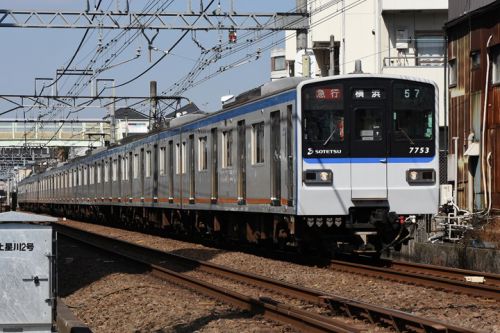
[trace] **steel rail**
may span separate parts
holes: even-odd
[[[497,286],[466,282],[439,276],[430,275],[419,272],[415,272],[393,269],[390,267],[380,267],[338,260],[331,260],[330,267],[341,271],[392,280],[404,283],[409,283],[441,290],[446,290],[456,292],[473,296],[489,298],[496,300],[500,300],[500,288]],[[412,267],[418,267],[416,265]]]
[[[420,317],[396,310],[381,307],[341,297],[328,293],[309,288],[299,286],[254,274],[240,271],[230,268],[206,262],[187,258],[179,255],[167,253],[159,250],[112,238],[111,242],[116,242],[115,247],[130,247],[129,253],[136,256],[139,249],[147,253],[156,260],[157,264],[165,264],[165,260],[174,261],[189,269],[197,269],[202,271],[266,289],[318,305],[326,305],[336,311],[340,312],[349,317],[360,317],[374,323],[380,322],[385,325],[389,324],[398,331],[411,329],[416,331],[433,332],[478,332],[439,321]],[[57,229],[65,235],[81,240],[81,232],[88,233],[97,237],[105,237],[80,229],[58,224]],[[106,242],[110,241],[106,236]]]
[[[76,228],[72,228],[58,224],[55,229],[66,236],[137,262],[151,268],[152,275],[173,283],[196,291],[252,313],[259,314],[268,319],[291,325],[305,332],[337,332],[342,333],[363,332],[362,329],[338,320],[306,311],[284,304],[263,298],[257,299],[223,288],[166,268],[157,263],[164,263],[165,256],[173,258],[176,256],[150,248],[141,246],[133,243],[108,237]],[[146,253],[139,253],[144,249]]]
[[[390,261],[387,266],[393,269],[401,271],[406,271],[414,273],[422,273],[430,275],[445,277],[466,282],[466,277],[472,276],[483,277],[484,279],[484,285],[500,287],[500,274],[462,269],[441,266],[426,264],[416,263],[401,261]]]

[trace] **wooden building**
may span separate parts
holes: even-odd
[[[500,208],[500,0],[449,0],[449,8],[448,21],[445,26],[447,38],[448,55],[448,90],[449,102],[448,126],[449,130],[448,137],[449,158],[448,169],[449,180],[456,181],[457,187],[457,203],[462,208],[477,211],[487,208],[491,204],[492,212]]]

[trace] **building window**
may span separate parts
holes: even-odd
[[[448,63],[448,81],[449,86],[456,86],[457,84],[457,60],[455,59],[450,59]]]
[[[472,51],[470,55],[471,63],[471,69],[476,69],[480,67],[481,62],[481,56],[480,51]]]
[[[151,151],[147,151],[146,153],[145,170],[145,176],[146,178],[150,177],[152,172],[151,171],[152,163],[151,159],[152,157],[151,155]]]
[[[492,84],[500,84],[500,45],[492,50],[491,60],[492,68]]]
[[[160,148],[159,165],[159,174],[161,175],[165,175],[166,161],[166,147],[162,147]]]
[[[222,161],[222,167],[224,168],[228,168],[232,167],[233,163],[232,162],[232,149],[233,143],[232,130],[227,130],[229,131],[224,131],[222,134],[223,138]]]
[[[133,163],[133,179],[137,179],[139,174],[139,154],[134,154]]]
[[[203,171],[208,169],[208,155],[207,136],[199,138],[199,145],[198,149],[199,155],[198,159],[199,163],[198,167],[199,171]]]
[[[257,164],[264,163],[264,122],[260,122],[252,125],[252,164]]]
[[[271,60],[272,61],[271,68],[272,71],[282,71],[286,69],[286,65],[285,56],[275,56],[277,57],[272,57]]]
[[[445,43],[444,36],[441,34],[419,34],[417,33],[415,37],[416,39],[416,46],[417,66],[442,66],[444,61]]]

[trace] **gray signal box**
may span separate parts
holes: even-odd
[[[56,280],[56,256],[55,234],[50,223],[58,219],[46,216],[16,212],[0,213],[0,332],[21,332],[40,333],[51,332],[55,314]]]

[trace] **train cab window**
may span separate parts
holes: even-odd
[[[398,83],[394,85],[394,95],[392,121],[392,126],[393,136],[395,141],[406,141],[413,145],[415,140],[429,140],[433,139],[434,117],[434,94],[433,87],[429,85],[411,85],[404,83]]]
[[[259,164],[264,163],[264,122],[260,122],[252,125],[252,147],[252,164]]]
[[[147,178],[151,177],[152,159],[151,151],[147,151],[146,153],[145,170],[145,177]]]
[[[233,140],[232,130],[227,130],[229,131],[223,131],[222,136],[223,141],[222,152],[222,168],[229,168],[233,166],[232,158]]]
[[[382,124],[383,114],[383,110],[379,109],[367,109],[359,108],[355,110],[355,139],[363,141],[381,141],[383,138],[383,131]]]
[[[198,170],[200,171],[204,171],[208,169],[208,151],[207,140],[207,136],[205,136],[199,138],[199,142],[198,153],[199,153],[198,160]]]

